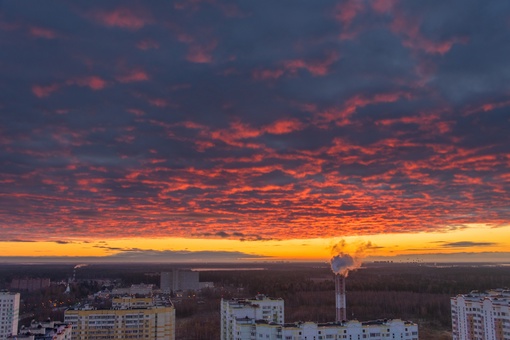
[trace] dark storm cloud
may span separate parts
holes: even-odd
[[[476,222],[500,227],[509,221],[509,115],[508,15],[510,7],[506,2],[462,1],[412,1],[375,0],[313,3],[308,1],[210,1],[154,2],[127,1],[23,2],[5,1],[0,3],[0,225],[3,240],[25,240],[25,232],[40,240],[49,232],[84,240],[96,233],[108,238],[144,234],[259,240],[379,233],[443,230]]]

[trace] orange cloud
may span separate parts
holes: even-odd
[[[287,120],[281,120],[277,121],[270,125],[265,128],[265,131],[272,134],[284,134],[289,133],[295,131],[301,130],[304,128],[304,124],[298,120],[296,119],[289,119]]]

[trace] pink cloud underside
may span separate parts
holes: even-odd
[[[379,103],[387,103],[394,102],[402,98],[411,98],[411,93],[397,92],[395,93],[382,93],[369,96],[357,95],[347,100],[343,106],[338,108],[332,108],[323,112],[316,114],[315,122],[318,126],[322,126],[331,122],[335,122],[338,126],[351,124],[350,118],[356,111],[359,108]]]
[[[347,1],[343,1],[336,6],[334,10],[334,17],[345,26],[349,26],[358,14],[364,11],[365,7],[363,2],[358,0],[349,0]]]
[[[304,69],[314,76],[323,76],[327,75],[331,66],[341,58],[337,52],[330,52],[323,60],[309,60],[298,59],[286,60],[281,63],[281,67],[276,69],[257,69],[252,72],[252,77],[256,80],[274,80],[279,78],[286,74],[291,75],[295,75],[299,70]]]
[[[390,28],[394,33],[402,37],[402,44],[406,47],[415,50],[423,51],[429,54],[438,54],[442,55],[448,52],[454,44],[467,42],[467,38],[457,37],[450,38],[442,41],[434,41],[425,37],[420,31],[421,19],[417,17],[411,17],[402,13],[397,11],[394,16]]]
[[[138,30],[142,28],[146,25],[151,23],[150,17],[144,10],[140,10],[134,11],[133,9],[125,8],[118,8],[111,11],[100,11],[102,10],[95,11],[90,14],[93,20],[105,26],[123,28],[123,29]]]
[[[129,72],[118,76],[117,75],[117,80],[122,83],[129,83],[134,82],[145,81],[149,80],[149,76],[148,75],[145,71],[141,70],[133,70]]]
[[[41,98],[47,97],[56,91],[60,88],[60,84],[53,84],[49,85],[33,85],[32,88],[32,92],[36,97]]]
[[[370,3],[371,6],[376,12],[381,13],[386,13],[392,11],[396,4],[397,4],[397,0],[372,0]]]
[[[137,43],[136,47],[142,50],[159,49],[160,45],[157,41],[148,39],[144,40],[142,40]]]
[[[88,87],[93,90],[101,90],[105,88],[107,84],[105,80],[98,76],[88,76],[86,77],[82,77],[74,79],[67,81],[67,84],[70,85],[74,84],[79,86]]]
[[[217,41],[213,40],[208,43],[201,44],[192,42],[188,47],[188,52],[186,56],[186,60],[190,62],[197,63],[211,63],[213,60],[213,53],[217,46]]]
[[[32,37],[39,38],[50,39],[54,39],[57,37],[57,33],[53,30],[47,28],[37,27],[33,26],[35,27],[30,27],[29,32],[29,33]]]

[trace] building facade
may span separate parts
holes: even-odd
[[[453,340],[510,340],[510,290],[497,289],[486,292],[478,292],[474,291],[468,294],[459,295],[451,298],[451,311]]]
[[[201,287],[199,281],[199,272],[188,270],[181,270],[175,269],[170,272],[162,272],[160,280],[160,288],[163,293],[169,293],[178,291],[195,290],[199,290]]]
[[[4,291],[0,291],[0,340],[5,340],[9,336],[17,334],[18,328],[18,323],[20,303],[20,294],[11,292]]]
[[[16,291],[35,291],[50,287],[50,278],[14,278],[11,282],[10,289]]]
[[[397,319],[391,320],[380,320],[364,322],[360,322],[355,320],[339,322],[324,323],[302,322],[283,324],[270,323],[260,320],[238,319],[236,323],[235,335],[234,339],[239,340],[258,340],[262,339],[267,340],[321,340],[325,339],[338,340],[386,340],[390,339],[411,340],[418,340],[418,326],[414,323]]]
[[[151,299],[126,297],[124,298],[114,298],[112,302],[112,309],[95,309],[86,307],[66,310],[65,315],[64,322],[73,325],[73,340],[122,339],[140,339],[171,340],[175,340],[175,309],[171,304],[159,305],[152,303],[148,303]]]
[[[284,324],[284,303],[283,299],[273,299],[261,294],[252,299],[241,299],[221,300],[221,340],[234,340],[238,339],[238,333],[242,331],[239,328],[243,321],[238,322],[238,320],[263,320],[268,323],[270,322],[280,324]]]

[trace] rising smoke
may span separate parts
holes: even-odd
[[[353,255],[348,254],[345,250],[346,246],[345,240],[341,240],[341,241],[332,247],[332,253],[336,254],[331,258],[330,262],[332,271],[337,274],[347,277],[349,271],[357,269],[361,266],[362,260],[365,256],[366,250],[372,248],[371,242],[361,243],[356,249]]]
[[[79,264],[75,266],[74,269],[77,269],[83,267],[88,266],[88,264]]]

